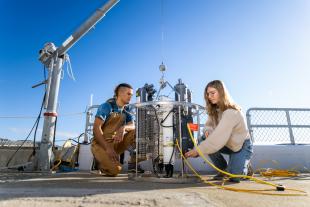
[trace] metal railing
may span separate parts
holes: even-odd
[[[89,142],[93,137],[93,128],[96,111],[99,107],[101,105],[92,105],[88,107],[86,111],[86,119],[84,135],[84,142]],[[200,106],[196,104],[191,103],[187,103],[187,105],[196,108],[195,110],[201,110],[204,112],[197,115],[197,120],[194,120],[199,123],[199,131],[194,133],[198,136],[196,137],[200,137],[200,133],[201,135],[206,121],[207,120],[207,116],[206,111],[203,110],[203,107]],[[130,108],[133,110],[135,107],[139,107],[150,104],[152,102],[147,102],[149,103],[130,104]],[[132,115],[136,116],[135,111],[131,111],[132,113]],[[178,103],[176,102],[175,102],[176,104]],[[194,112],[197,113],[197,112],[198,111]],[[165,102],[160,102],[163,103]]]
[[[248,127],[252,138],[255,144],[310,144],[310,109],[296,108],[249,108],[246,113]]]
[[[94,118],[95,118],[94,114],[97,113],[94,111],[98,109],[100,105],[92,105],[87,108],[86,115],[86,119],[84,135],[84,142],[87,143],[91,140],[93,136],[93,132]]]

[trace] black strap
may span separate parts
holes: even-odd
[[[112,111],[110,112],[115,112],[115,109],[118,108],[118,107],[116,103],[116,99],[115,98],[111,98],[106,101],[107,102],[111,105]],[[128,112],[127,111],[129,110],[129,106],[127,105],[126,105],[123,110],[125,114],[126,113],[127,115]]]
[[[106,101],[106,102],[110,104],[112,109],[111,113],[114,112],[115,112],[115,108],[118,108],[118,106],[117,106],[115,98],[111,98]]]
[[[112,109],[110,113],[110,114],[116,111],[114,110],[119,107],[117,105],[116,103],[116,99],[115,98],[111,98],[106,101],[106,102],[110,104]],[[129,107],[127,106],[125,106],[123,110],[122,110],[120,114],[123,114],[123,111],[125,116],[124,119],[125,117],[124,121],[126,125],[127,112],[128,114],[127,110],[129,110]]]

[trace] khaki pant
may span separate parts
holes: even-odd
[[[116,162],[111,160],[104,149],[98,143],[95,138],[92,143],[91,149],[94,156],[98,164],[99,169],[106,174],[112,176],[117,176],[120,172],[122,170],[122,166],[120,162]],[[134,145],[135,141],[135,130],[132,130],[124,135],[123,141],[119,143],[108,142],[109,147],[113,147],[116,153],[120,155],[121,154],[131,145]]]

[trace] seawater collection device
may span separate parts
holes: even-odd
[[[137,174],[132,177],[137,178],[141,177],[172,178],[184,178],[184,169],[185,171],[184,161],[181,155],[185,153],[194,147],[187,128],[187,124],[191,124],[192,133],[200,137],[201,131],[201,123],[200,125],[201,116],[205,111],[205,107],[192,103],[192,91],[179,79],[176,85],[172,86],[169,82],[164,80],[164,75],[163,75],[160,81],[160,88],[157,93],[152,84],[146,84],[142,87],[137,89],[136,94],[136,103],[131,105],[135,107],[136,129],[136,162],[146,160],[151,164],[151,168],[146,171],[147,175]],[[159,93],[168,85],[174,93],[174,97],[169,97]],[[159,68],[164,73],[165,67],[162,63]],[[178,167],[176,169],[176,163]]]

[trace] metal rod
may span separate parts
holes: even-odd
[[[182,153],[182,148],[183,150],[182,145],[182,133],[181,129],[182,131],[181,124],[181,120],[182,122],[181,117],[181,106],[178,106],[179,126],[179,140],[181,151],[180,153]],[[181,177],[184,178],[184,171],[183,158],[181,158]]]
[[[65,53],[82,37],[92,28],[100,21],[111,8],[119,2],[119,0],[110,0],[109,2],[105,4],[100,8],[82,25],[70,36],[68,37],[66,41],[63,42],[61,46],[57,49],[58,55],[61,56]]]
[[[43,85],[47,83],[47,80],[45,80],[41,82],[32,86],[32,88],[35,88],[39,86]]]
[[[201,135],[200,128],[200,115],[201,114],[197,113],[197,121],[198,127],[197,136],[199,139]],[[196,110],[199,111],[198,105],[197,107],[196,105]]]
[[[251,125],[251,116],[249,112],[249,110],[246,112],[247,124],[250,136],[251,141],[254,143],[254,138],[253,131],[252,127],[253,129],[254,125]]]
[[[44,109],[48,109],[47,108],[49,97],[50,90],[51,84],[52,73],[54,66],[54,57],[51,62],[51,68],[48,68],[48,77],[46,87],[46,92],[44,105]]]
[[[84,138],[84,143],[88,143],[89,139],[88,137],[88,133],[90,125],[90,122],[92,114],[91,110],[88,108],[86,114],[86,121],[85,125]]]
[[[290,115],[288,110],[286,110],[286,115],[288,126],[287,125],[289,132],[291,144],[295,145],[295,142],[293,133],[291,124]]]
[[[139,103],[129,104],[129,106],[133,106],[138,108],[146,106],[151,106],[164,105],[168,104],[169,105],[181,106],[188,107],[195,107],[197,106],[199,110],[203,110],[206,108],[200,105],[183,101],[150,101],[148,102]]]
[[[135,176],[137,179],[138,175],[138,159],[139,153],[138,155],[139,151],[138,147],[139,145],[139,125],[138,127],[139,119],[139,110],[140,109],[136,108],[136,161],[135,159],[136,165],[136,169]]]

